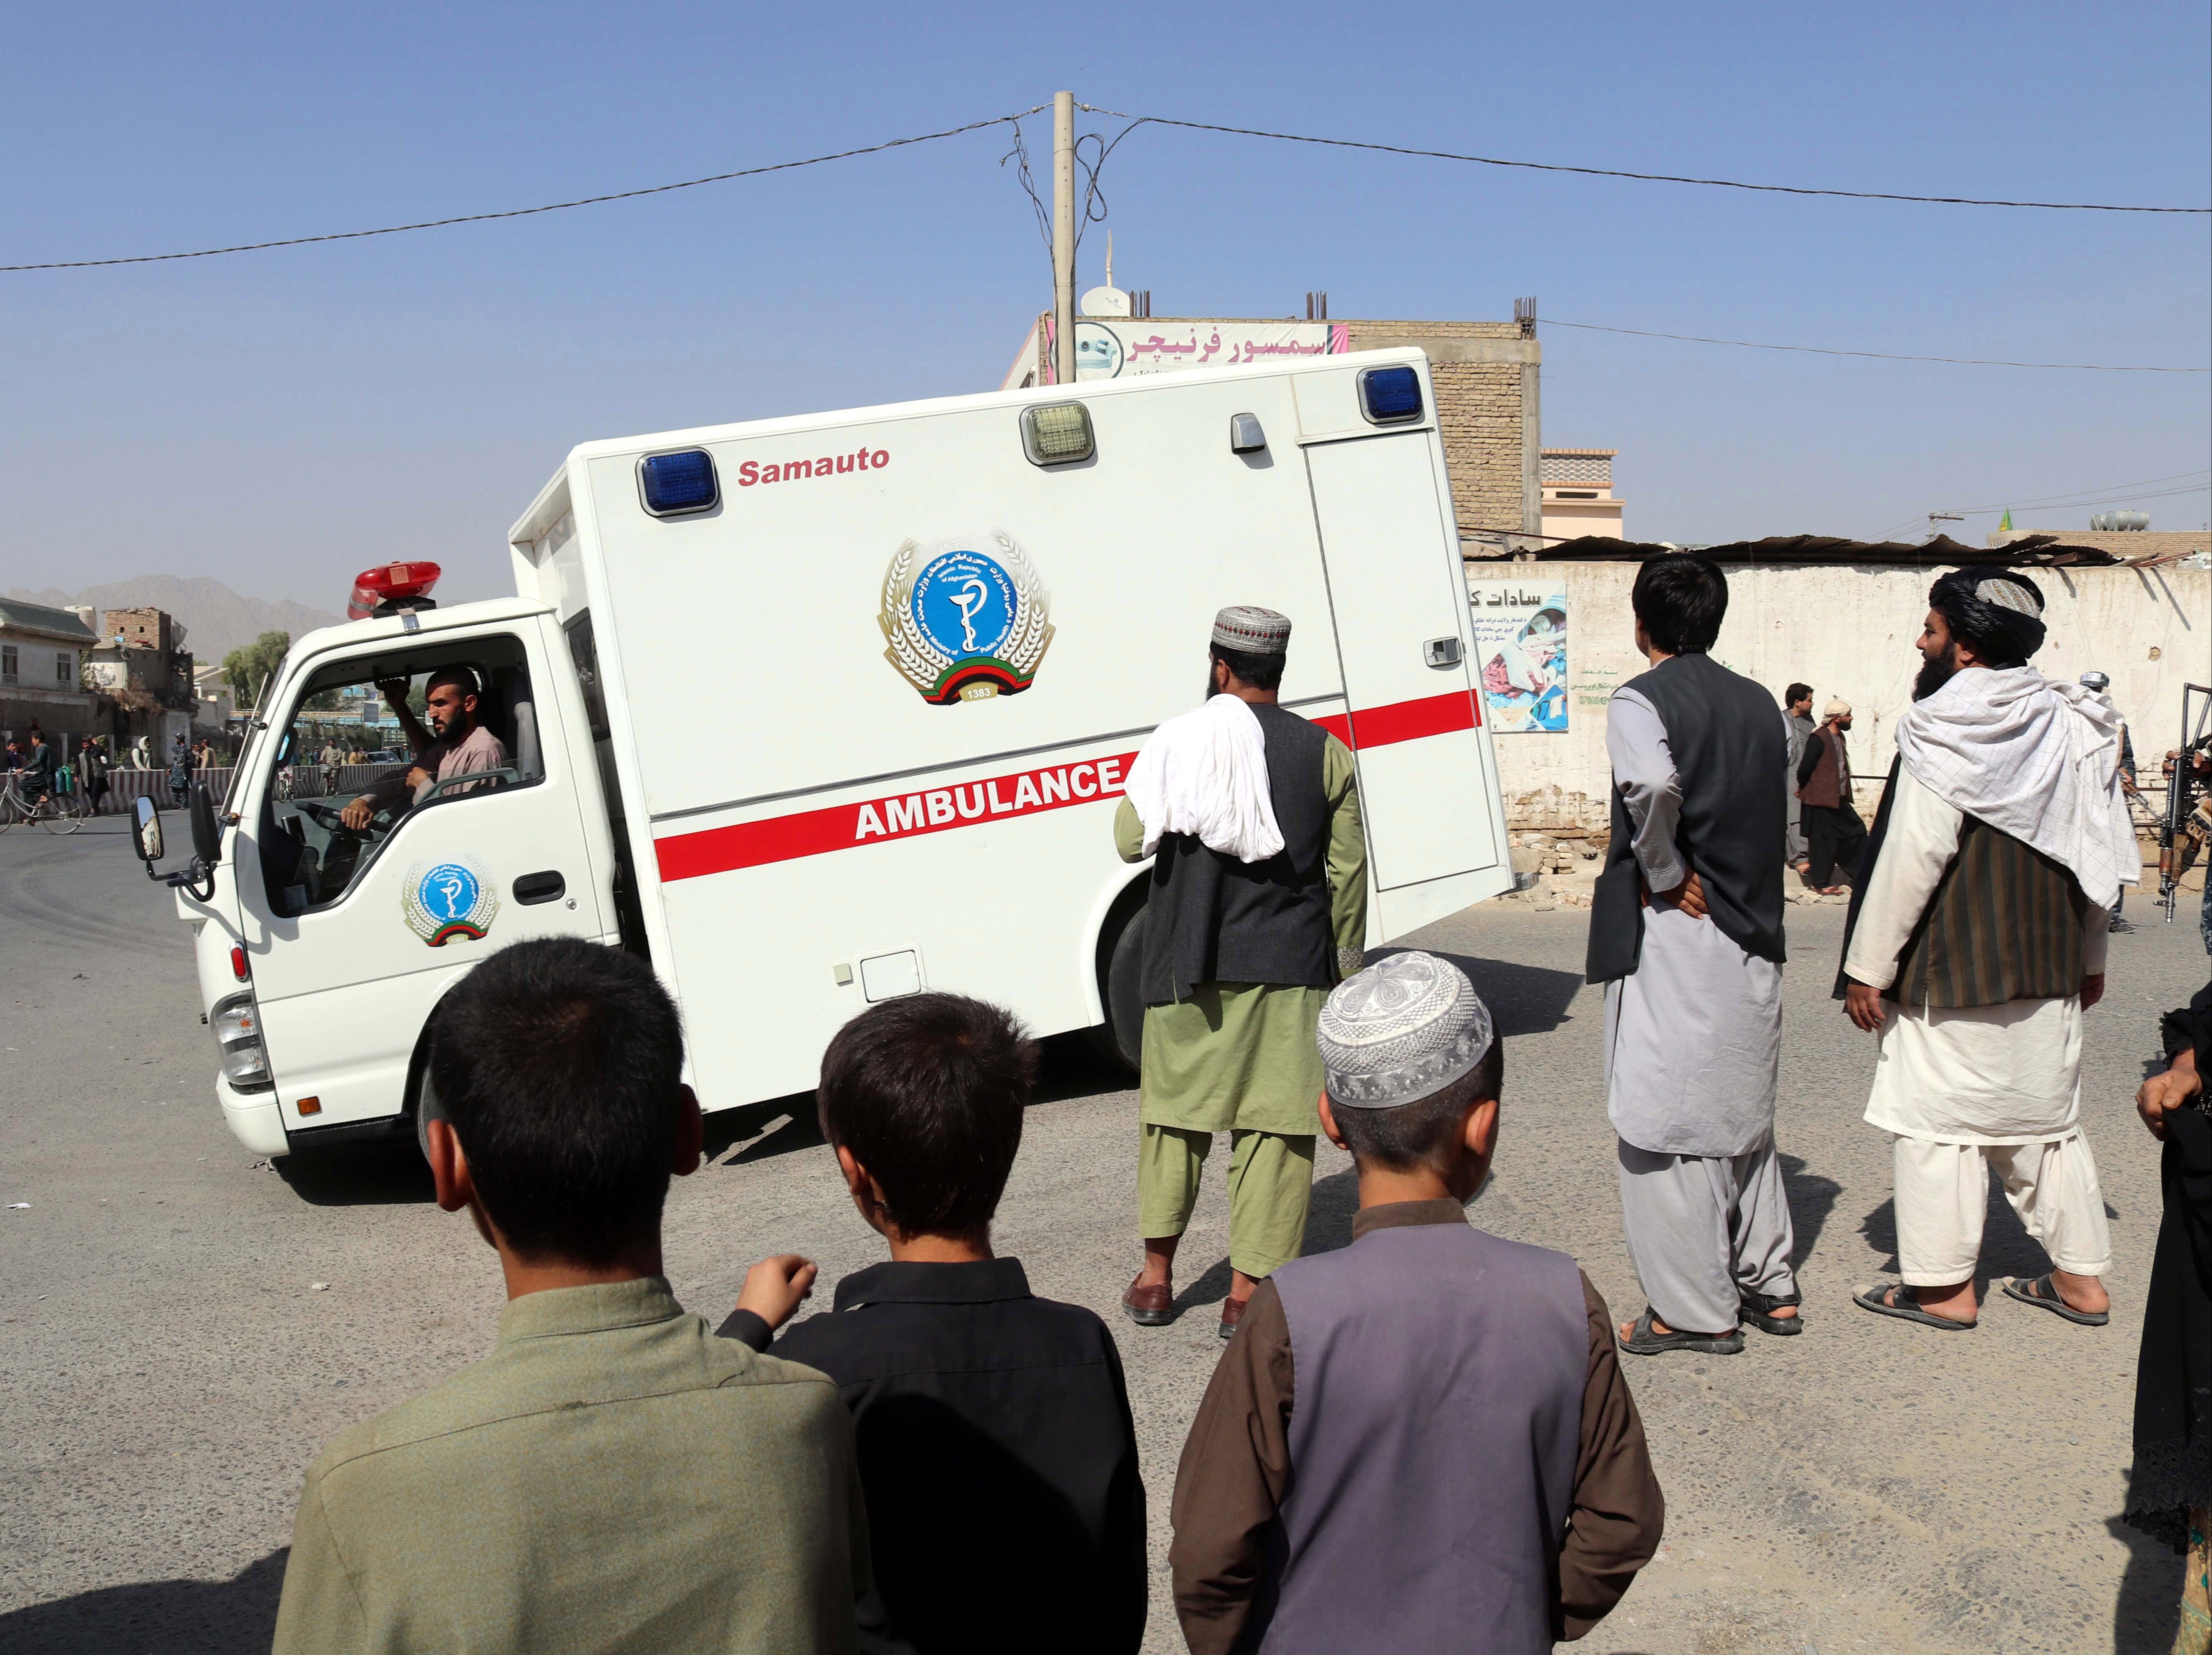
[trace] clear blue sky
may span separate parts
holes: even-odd
[[[0,263],[156,252],[531,204],[823,152],[1026,107],[1060,88],[1115,109],[1519,157],[1844,188],[2204,205],[2212,193],[2203,4],[2012,5],[1100,8],[1083,30],[1066,9],[881,6],[46,6],[15,14],[0,70]],[[578,440],[994,386],[1049,290],[1049,266],[998,130],[884,155],[545,217],[178,264],[0,276],[0,585],[75,585],[157,570],[337,607],[356,568],[394,555],[442,559],[454,597],[505,590],[504,529]],[[1158,313],[1290,314],[1322,287],[1338,316],[1504,318],[1529,293],[1548,317],[1674,331],[1915,353],[2206,366],[2212,220],[1820,201],[1505,171],[1144,128],[1120,148],[1106,178],[1121,282],[1151,288]],[[1616,448],[1633,533],[1702,542],[1777,532],[1881,533],[1936,509],[2027,500],[2212,465],[2208,377],[2044,373],[1787,356],[1545,329],[1544,440]],[[2197,527],[2208,515],[2205,493],[2141,501],[2158,527]],[[2020,525],[2086,526],[2087,508],[2014,513]],[[1080,279],[1096,282],[1105,236],[1091,231]]]

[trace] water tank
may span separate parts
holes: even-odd
[[[2149,519],[2148,513],[2139,511],[2124,510],[2094,514],[2090,521],[2091,530],[2098,531],[2141,531],[2148,530]]]

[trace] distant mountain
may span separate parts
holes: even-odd
[[[281,629],[295,639],[317,628],[342,623],[342,615],[288,601],[272,603],[240,596],[219,581],[209,579],[149,574],[68,593],[58,589],[10,588],[8,597],[50,606],[94,605],[101,609],[151,607],[167,611],[186,628],[185,647],[194,655],[196,666],[216,664],[231,650],[252,642],[264,632]]]

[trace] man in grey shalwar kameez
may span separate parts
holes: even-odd
[[[1810,715],[1814,692],[1809,685],[1796,682],[1788,688],[1784,697],[1785,728],[1788,733],[1785,795],[1785,860],[1802,875],[1809,871],[1811,851],[1802,819],[1796,773],[1808,738],[1818,726]]]
[[[1724,576],[1710,560],[1680,553],[1646,561],[1633,588],[1638,645],[1653,667],[1618,689],[1609,704],[1607,747],[1614,774],[1612,842],[1592,911],[1588,977],[1606,985],[1607,1104],[1617,1135],[1625,1239],[1649,1302],[1644,1315],[1620,1328],[1621,1348],[1637,1355],[1686,1349],[1730,1355],[1742,1349],[1741,1319],[1777,1335],[1797,1333],[1799,1295],[1790,1261],[1794,1239],[1773,1135],[1781,1009],[1783,871],[1772,852],[1784,830],[1785,734],[1765,690],[1709,659],[1728,601]]]

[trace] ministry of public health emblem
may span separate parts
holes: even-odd
[[[431,947],[441,947],[457,938],[483,939],[499,906],[489,877],[471,858],[460,858],[428,864],[418,864],[410,870],[404,886],[403,908],[407,924]]]
[[[1001,530],[985,537],[903,543],[891,561],[882,587],[878,623],[887,640],[886,659],[933,705],[945,705],[1019,693],[1030,687],[1054,634],[1048,618],[1050,598],[1034,567],[1018,544]]]

